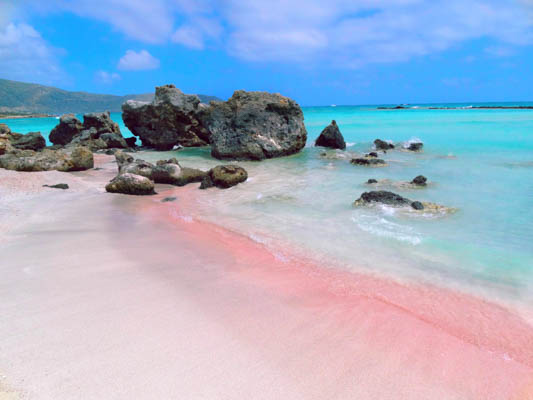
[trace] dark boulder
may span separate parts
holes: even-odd
[[[376,158],[355,158],[350,161],[351,164],[365,166],[384,166],[387,164],[384,160]]]
[[[416,177],[410,182],[413,184],[419,186],[426,186],[427,184],[427,178],[424,176],[420,175]]]
[[[96,137],[100,137],[100,135],[107,133],[114,133],[122,136],[118,124],[111,119],[109,111],[104,112],[88,113],[83,116],[84,121],[83,124],[83,129],[86,130],[93,128],[96,130]]]
[[[129,137],[124,139],[127,145],[127,147],[133,148],[136,147],[136,143],[137,139],[136,137]]]
[[[385,150],[393,149],[395,148],[394,144],[384,141],[380,139],[376,139],[374,142],[374,143],[376,150]]]
[[[374,203],[378,203],[395,206],[403,206],[411,203],[409,200],[399,195],[392,192],[386,191],[371,191],[369,192],[364,192],[359,199],[354,202],[355,205],[360,205]]]
[[[263,92],[247,92],[242,90],[234,92],[233,96],[226,102],[211,102],[209,107],[205,108],[201,114],[201,120],[211,133],[212,156],[219,159],[250,160],[257,160],[290,155],[298,152],[306,145],[307,133],[304,123],[303,113],[299,105],[293,100],[278,94]]]
[[[23,150],[32,150],[37,151],[41,150],[46,147],[46,142],[44,138],[40,132],[32,132],[25,134],[11,142],[12,146],[18,149]]]
[[[421,142],[411,142],[413,143],[409,143],[405,148],[410,151],[421,151],[423,147],[423,143]]]
[[[374,184],[379,182],[375,179],[368,179],[367,182],[367,184]]]
[[[103,140],[108,148],[127,148],[128,146],[127,142],[125,140],[120,133],[110,132],[108,133],[104,133],[100,135],[99,139]]]
[[[371,152],[367,154],[366,153],[366,157],[368,157],[377,158],[378,156],[379,155],[375,152]]]
[[[45,187],[58,189],[60,189],[64,190],[69,189],[69,185],[64,183],[60,183],[58,184],[52,185],[48,185],[46,184],[42,186]]]
[[[422,210],[424,209],[424,205],[419,201],[414,201],[411,203],[411,207],[416,210]]]
[[[177,200],[177,197],[166,197],[162,199],[161,202],[172,202]]]
[[[80,134],[83,129],[82,123],[76,118],[74,114],[65,114],[60,117],[60,121],[58,125],[52,129],[49,136],[49,140],[54,144],[61,145],[65,145],[71,142],[75,136]]]
[[[170,150],[176,145],[181,145],[187,147],[208,145],[210,133],[199,120],[198,113],[203,107],[200,103],[200,99],[195,95],[187,95],[183,93],[173,85],[157,86],[154,100],[150,103],[129,100],[122,105],[122,117],[125,124],[134,135],[139,137],[145,146],[153,147],[159,150]]]
[[[332,120],[331,124],[326,127],[320,134],[315,142],[315,146],[319,146],[343,150],[347,147],[345,141],[335,120]]]
[[[111,180],[105,187],[106,191],[112,193],[119,193],[131,195],[151,195],[155,194],[154,186],[154,182],[143,176],[127,173],[120,174]]]
[[[208,171],[201,184],[200,189],[206,189],[211,187],[226,188],[234,186],[247,180],[248,175],[246,171],[241,167],[233,165],[220,165],[222,166],[217,166]]]

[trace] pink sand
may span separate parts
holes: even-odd
[[[74,201],[56,196],[38,209],[50,218],[17,227],[15,233],[23,238],[0,244],[0,376],[5,375],[7,385],[30,399],[405,399],[533,399],[533,327],[510,310],[473,297],[434,287],[399,284],[391,280],[329,269],[291,256],[291,248],[281,249],[288,259],[280,259],[262,245],[217,226],[178,217],[193,213],[195,188],[170,189],[154,198],[114,196],[87,190]],[[176,203],[159,203],[160,198],[176,194],[180,197]]]

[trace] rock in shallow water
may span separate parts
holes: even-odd
[[[106,186],[106,191],[112,193],[119,193],[133,195],[151,195],[155,194],[154,186],[154,182],[147,178],[146,177],[129,173],[125,173],[117,176],[110,181]]]
[[[343,150],[347,147],[345,141],[335,120],[332,120],[331,124],[326,127],[320,134],[315,142],[315,146],[318,146],[330,148]]]
[[[370,166],[386,166],[387,164],[384,160],[376,158],[355,158],[350,161],[350,163],[355,165]]]
[[[378,203],[395,206],[402,206],[410,204],[410,200],[407,199],[395,193],[387,191],[372,191],[368,192],[364,192],[354,203],[354,205],[361,205],[373,203]]]
[[[176,145],[181,145],[186,147],[201,146],[208,144],[210,134],[199,119],[198,114],[202,108],[198,96],[184,94],[173,85],[165,85],[156,88],[155,99],[150,103],[129,100],[122,105],[122,117],[125,124],[133,134],[139,137],[144,145],[156,148],[158,150],[170,150]]]
[[[380,139],[375,139],[374,143],[376,150],[385,150],[393,149],[395,148],[394,144],[384,141]]]
[[[410,182],[413,184],[419,186],[426,186],[427,184],[427,178],[424,176],[420,175],[416,177]]]
[[[422,210],[424,209],[424,205],[419,201],[415,201],[411,203],[411,207],[416,210]]]
[[[263,92],[247,92],[242,90],[234,92],[233,96],[226,102],[211,102],[209,107],[205,108],[201,114],[201,120],[211,133],[212,156],[219,159],[250,160],[258,160],[289,155],[299,152],[305,145],[307,137],[307,132],[303,122],[303,113],[299,105],[293,100],[278,94]]]
[[[233,165],[220,165],[222,166],[217,166],[208,171],[201,184],[200,189],[206,189],[211,187],[226,188],[234,186],[247,180],[248,175],[245,169],[241,167]]]

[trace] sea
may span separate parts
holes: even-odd
[[[380,109],[376,106],[332,106],[303,108],[308,136],[307,146],[299,154],[260,162],[239,162],[249,173],[248,181],[231,189],[201,191],[198,196],[198,204],[191,217],[223,225],[271,248],[281,260],[291,255],[282,249],[297,249],[298,255],[315,259],[327,268],[338,268],[386,276],[400,281],[430,284],[462,291],[515,306],[532,308],[533,302],[533,109],[476,109],[471,106],[510,106],[507,103],[415,105],[404,109]],[[389,190],[413,200],[435,203],[446,207],[437,213],[384,206],[356,207],[352,204],[364,191]],[[206,169],[221,162],[210,158],[209,148],[195,148],[162,153],[144,153],[143,158],[151,160],[176,156],[182,165]],[[377,138],[395,143],[397,148],[381,156],[388,166],[376,168],[352,165],[350,159],[373,150],[373,141]],[[0,120],[16,132],[39,131],[46,137],[59,120],[52,117]],[[314,140],[332,120],[336,121],[347,143],[346,152],[314,147]],[[423,141],[423,151],[415,153],[403,150],[403,146],[413,141]],[[426,187],[416,188],[407,183],[418,175],[424,175],[429,180]],[[124,136],[131,136],[119,113],[113,113],[111,118],[119,124]],[[378,184],[370,185],[365,182],[370,178],[378,180]],[[430,107],[453,107],[453,109],[430,109]],[[532,103],[516,103],[528,106]]]

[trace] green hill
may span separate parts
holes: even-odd
[[[117,112],[121,110],[121,105],[127,100],[133,99],[143,101],[151,101],[153,98],[153,93],[145,94],[121,96],[101,94],[95,94],[84,92],[73,92],[43,85],[0,79],[0,114],[31,114],[44,113],[48,114],[77,113],[95,112],[108,110],[112,112]],[[213,96],[199,95],[201,102],[206,102],[219,99]]]

